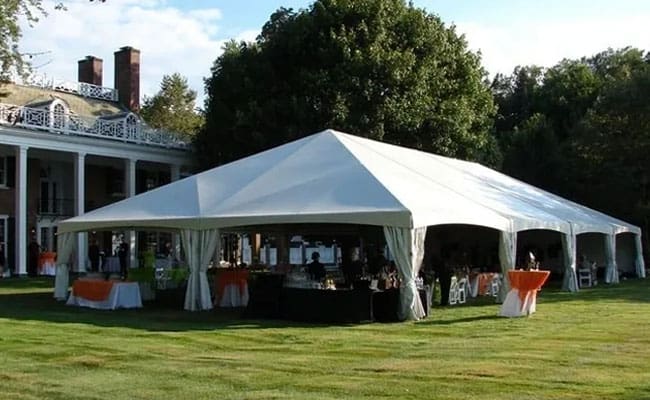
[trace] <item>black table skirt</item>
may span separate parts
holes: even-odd
[[[373,320],[373,292],[366,290],[323,290],[288,288],[283,288],[281,292],[280,305],[280,317],[286,319],[300,321],[346,323],[355,323]]]
[[[257,277],[249,283],[250,298],[246,313],[246,317],[265,318],[274,318],[298,321],[336,323],[356,323],[374,321],[387,322],[398,321],[399,290],[391,290],[375,292],[367,289],[349,290],[328,290],[284,288],[281,275],[269,275]],[[427,316],[430,308],[430,293],[426,290],[420,290],[420,295]]]

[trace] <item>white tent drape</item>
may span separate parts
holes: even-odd
[[[56,272],[55,279],[54,298],[58,300],[66,300],[68,295],[69,279],[69,271],[68,269],[71,256],[73,252],[76,239],[76,234],[72,233],[63,233],[58,236],[57,241],[57,251]]]
[[[424,255],[424,245],[426,234],[426,227],[412,229],[388,226],[384,226],[384,233],[389,249],[395,260],[401,278],[399,318],[404,319],[419,320],[425,316],[425,312],[417,289],[415,281],[420,269]]]
[[[562,286],[562,290],[573,292],[579,291],[576,273],[576,235],[574,234],[572,229],[570,234],[562,234],[562,244],[564,259],[564,277]]]
[[[190,272],[188,279],[184,308],[189,311],[204,310],[208,310],[212,308],[212,299],[206,272],[213,255],[216,249],[220,234],[218,229],[202,230],[193,230],[185,229],[181,231],[181,239],[186,252],[186,256]]]
[[[639,278],[646,278],[644,259],[643,258],[642,246],[641,235],[640,233],[635,235],[635,252],[636,256],[635,261],[635,265],[636,273]]]
[[[604,236],[605,242],[605,247],[606,264],[605,283],[619,283],[619,279],[617,266],[616,259],[616,236],[613,234],[608,234]]]
[[[510,287],[507,270],[512,270],[515,268],[516,260],[517,236],[517,232],[508,232],[500,231],[499,250],[499,256],[500,268],[502,276],[502,281],[503,283],[500,288],[498,298],[498,302],[502,303],[510,289]]]

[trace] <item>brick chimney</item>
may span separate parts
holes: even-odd
[[[121,48],[114,53],[115,63],[114,86],[118,91],[119,102],[132,111],[137,112],[139,109],[139,88],[140,80],[139,76],[140,56],[140,51],[129,46]]]
[[[103,60],[93,56],[86,56],[86,58],[78,61],[78,81],[95,85],[102,86],[103,76]]]

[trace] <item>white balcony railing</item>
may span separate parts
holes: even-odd
[[[0,125],[21,127],[56,134],[91,137],[131,143],[160,146],[170,148],[183,149],[187,148],[188,144],[173,134],[165,131],[151,128],[143,124],[131,114],[127,114],[123,119],[106,119],[80,116],[65,112],[59,112],[53,111],[48,108],[32,108],[0,103]]]
[[[84,97],[116,102],[118,101],[118,93],[117,89],[105,87],[83,82],[76,82],[57,79],[39,78],[41,79],[32,79],[28,84],[30,85],[52,90],[76,94]]]

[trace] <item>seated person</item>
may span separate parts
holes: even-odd
[[[324,280],[326,273],[324,265],[319,261],[320,255],[318,252],[313,252],[311,257],[312,261],[308,266],[308,271],[310,276],[312,280],[319,281]]]

